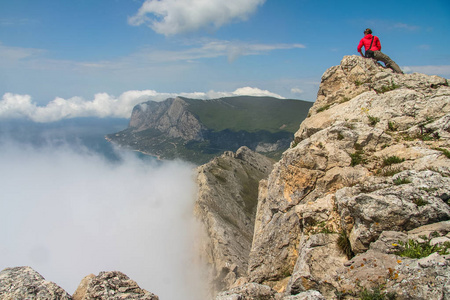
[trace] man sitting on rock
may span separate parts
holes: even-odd
[[[381,61],[385,63],[386,67],[391,68],[394,72],[403,74],[399,66],[387,55],[381,52],[381,46],[380,41],[378,37],[372,35],[372,30],[368,27],[364,32],[364,37],[360,41],[357,50],[360,54],[362,56],[367,58],[371,58],[377,61]],[[365,51],[365,55],[363,55],[361,50],[364,45]]]

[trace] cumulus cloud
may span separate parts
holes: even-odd
[[[236,20],[246,20],[260,6],[264,4],[265,0],[229,0],[225,1],[221,0],[146,0],[136,14],[128,19],[129,24],[136,26],[146,24],[158,33],[166,35],[173,35],[187,32],[191,32],[206,28],[218,28]]]
[[[211,99],[223,97],[244,95],[255,96],[268,96],[282,98],[284,97],[266,90],[262,90],[254,87],[237,88],[234,92],[218,92],[212,91],[206,92],[178,93],[159,93],[153,90],[146,90],[138,91],[134,90],[125,92],[118,97],[115,97],[106,93],[100,93],[95,95],[93,100],[88,100],[78,97],[73,97],[68,99],[56,98],[44,106],[39,106],[33,102],[31,95],[23,95],[8,93],[4,94],[0,102],[0,119],[26,118],[36,122],[53,122],[65,119],[80,117],[98,117],[102,118],[106,117],[127,118],[131,117],[131,112],[134,106],[140,103],[151,100],[156,101],[162,101],[166,99],[179,96],[196,99]]]
[[[450,65],[441,65],[437,66],[433,65],[428,65],[426,66],[403,66],[402,69],[407,73],[411,73],[415,72],[422,73],[429,75],[438,75],[446,77],[450,77]]]
[[[188,299],[193,300],[202,299],[196,269],[192,263],[194,236],[192,212],[196,189],[192,166],[179,162],[146,162],[126,154],[120,162],[112,163],[97,155],[64,147],[37,148],[0,142],[0,180],[2,184],[2,200],[0,204],[0,265],[4,267],[31,266],[49,280],[55,282],[72,295],[83,277],[91,273],[97,274],[101,271],[120,270],[138,282],[140,286],[168,300]]]

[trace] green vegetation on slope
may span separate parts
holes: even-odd
[[[234,131],[239,131],[244,130],[248,132],[253,132],[265,130],[271,132],[287,131],[293,133],[297,131],[301,122],[306,118],[309,110],[313,103],[300,100],[295,100],[279,99],[268,97],[261,97],[241,96],[211,100],[196,100],[183,98],[189,105],[189,111],[196,115],[203,124],[208,128],[215,131],[221,131],[227,129]]]

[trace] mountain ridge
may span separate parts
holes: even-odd
[[[167,99],[161,102],[148,101],[134,106],[128,128],[118,133],[107,135],[107,139],[116,144],[166,159],[181,158],[199,164],[204,163],[226,151],[235,151],[242,146],[246,146],[253,150],[264,153],[272,157],[278,157],[289,145],[301,121],[305,118],[312,103],[307,101],[266,97],[238,96],[207,100],[199,100],[180,97]]]

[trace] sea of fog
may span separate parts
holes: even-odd
[[[159,296],[161,300],[202,299],[202,287],[197,266],[193,263],[195,242],[194,223],[192,213],[196,190],[193,165],[180,161],[164,162],[146,158],[133,152],[116,149],[104,139],[104,134],[113,133],[126,128],[128,121],[123,119],[106,119],[84,118],[45,124],[21,121],[0,121],[0,271],[7,267],[30,266],[50,281],[55,282],[70,294],[74,292],[83,277],[92,273],[96,275],[101,271],[117,270],[123,272],[145,289]]]

